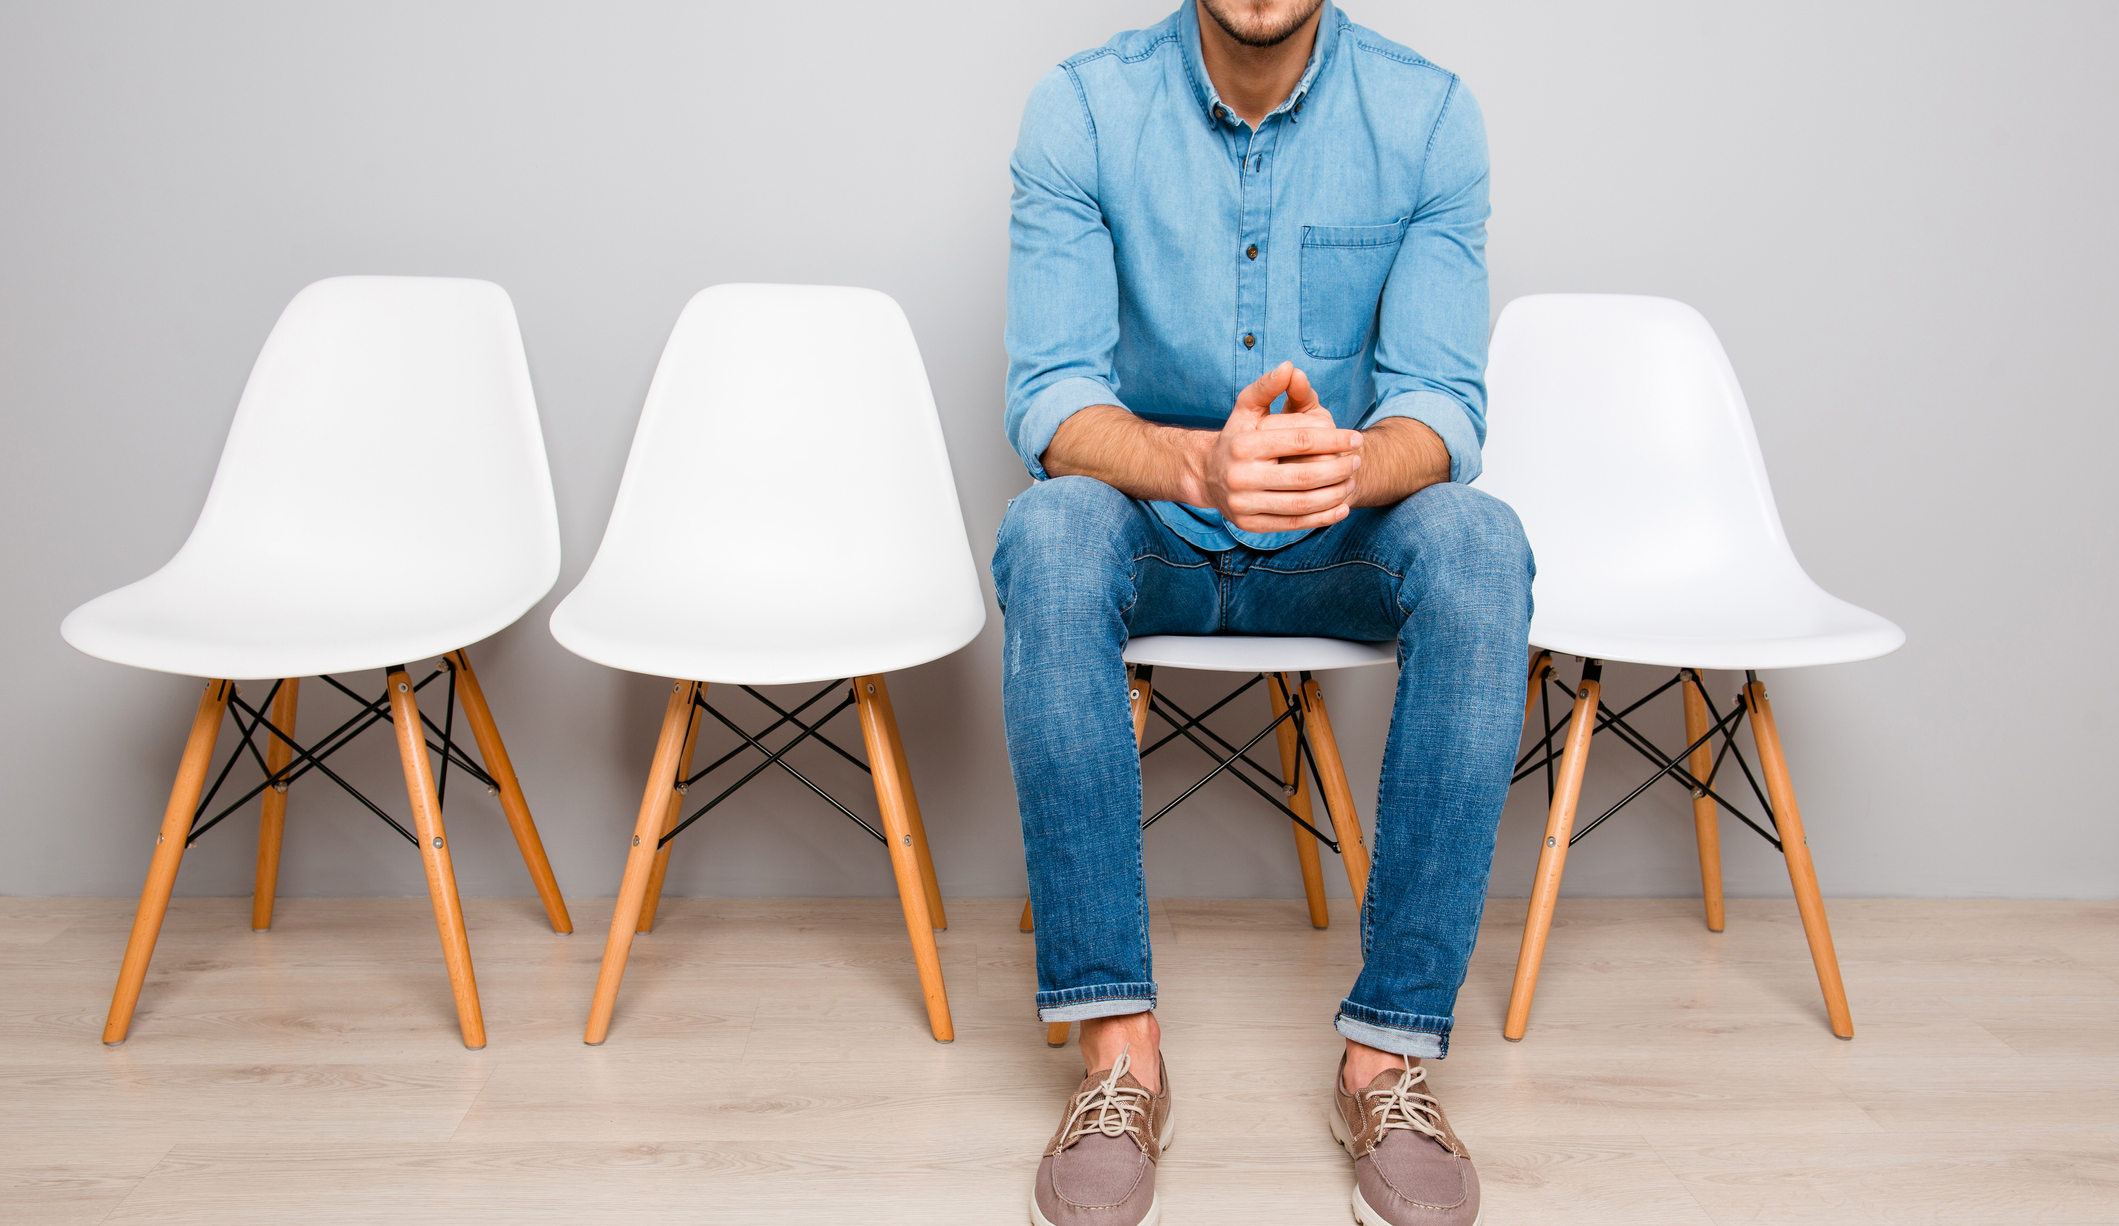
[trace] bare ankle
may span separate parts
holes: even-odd
[[[1346,1043],[1346,1057],[1342,1084],[1348,1093],[1356,1093],[1365,1088],[1380,1072],[1420,1067],[1420,1059],[1374,1048],[1350,1039]]]
[[[1095,1073],[1112,1068],[1123,1051],[1129,1053],[1127,1070],[1151,1092],[1160,1093],[1159,1026],[1152,1011],[1124,1015],[1086,1019],[1081,1023],[1079,1045],[1086,1072]]]

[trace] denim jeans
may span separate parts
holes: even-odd
[[[1092,478],[1070,476],[1039,482],[1011,503],[1000,530],[993,571],[1004,616],[1004,713],[1034,902],[1039,1015],[1047,1022],[1142,1012],[1156,1005],[1141,847],[1141,776],[1121,652],[1130,635],[1234,633],[1399,641],[1400,675],[1382,769],[1361,933],[1364,967],[1335,1018],[1341,1034],[1377,1048],[1419,1057],[1442,1057],[1480,920],[1498,823],[1520,734],[1534,565],[1520,523],[1506,504],[1462,484],[1436,484],[1391,507],[1366,508],[1283,549],[1204,551],[1176,535],[1145,505]]]

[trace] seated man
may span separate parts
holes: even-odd
[[[1479,109],[1457,78],[1312,0],[1188,0],[1168,20],[1067,60],[1032,91],[1013,158],[1007,431],[1037,482],[1008,508],[992,567],[1005,617],[1004,708],[1035,909],[1039,1015],[1046,1023],[1079,1019],[1087,1077],[1038,1167],[1030,1218],[1040,1226],[1129,1226],[1158,1219],[1154,1167],[1169,1136],[1170,1086],[1160,1057],[1141,848],[1141,788],[1121,651],[1133,634],[1311,635],[1400,642],[1401,671],[1383,768],[1362,930],[1365,966],[1335,1017],[1344,1042],[1332,1129],[1355,1160],[1354,1216],[1371,1226],[1470,1225],[1478,1216],[1478,1181],[1419,1064],[1443,1056],[1479,920],[1524,701],[1532,561],[1518,521],[1507,505],[1473,490],[1484,430],[1486,152]]]

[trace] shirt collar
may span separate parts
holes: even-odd
[[[1227,109],[1221,100],[1204,65],[1195,0],[1185,0],[1178,13],[1185,66],[1204,116],[1211,128],[1223,122],[1214,115],[1217,108]],[[1299,108],[1334,50],[1340,22],[1336,7],[1330,0],[1325,0],[1320,9],[1314,46],[1307,67],[1288,97],[1266,117],[1286,112],[1292,121],[1299,121]]]

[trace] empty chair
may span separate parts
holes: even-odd
[[[185,847],[254,795],[263,797],[252,927],[270,928],[288,786],[315,771],[344,787],[419,848],[466,1046],[483,1047],[484,1030],[441,810],[451,764],[497,793],[555,931],[572,926],[496,725],[463,649],[509,626],[550,590],[559,569],[557,512],[514,307],[500,286],[470,279],[349,276],[317,282],[294,296],[265,342],[239,403],[212,486],[192,533],[173,559],[153,575],[84,604],[66,617],[60,632],[81,652],[123,665],[208,678],[179,767],[104,1031],[106,1044],[125,1040]],[[336,773],[327,760],[368,728],[394,723],[413,823],[409,830]],[[295,737],[299,680],[318,676],[362,704],[361,713],[309,745]],[[211,816],[206,811],[229,780],[237,757],[257,759],[262,738],[264,780]],[[232,712],[240,740],[208,788],[220,723]],[[332,675],[385,669],[383,695],[366,699]],[[440,677],[449,696],[441,725],[419,709],[418,692]],[[474,761],[455,740],[454,700],[460,699],[483,762]],[[253,706],[230,679],[275,678]],[[408,665],[440,657],[435,669],[414,682]],[[437,778],[428,751],[442,755]]]
[[[611,667],[673,679],[586,1028],[587,1043],[605,1042],[634,934],[651,929],[674,835],[770,764],[785,770],[885,844],[894,871],[933,1034],[944,1042],[954,1037],[933,933],[947,919],[884,675],[945,656],[976,637],[986,616],[933,398],[910,326],[894,300],[870,289],[819,286],[719,285],[700,292],[683,309],[654,375],[603,541],[589,571],[551,616],[552,634],[568,650]],[[789,764],[787,751],[816,739],[871,773],[882,822],[874,827]],[[755,686],[813,683],[822,688],[755,736],[707,703],[708,686],[739,687],[770,704]],[[684,817],[684,795],[715,768],[754,752],[755,769]],[[741,743],[714,765],[693,773],[692,755],[709,718],[733,731]],[[826,739],[823,726],[847,708],[857,709],[866,763]],[[769,751],[761,739],[790,724],[793,738]],[[823,715],[802,714],[833,696],[844,696]]]
[[[1905,641],[1897,625],[1822,591],[1797,562],[1783,532],[1745,400],[1708,321],[1683,303],[1651,297],[1563,294],[1518,298],[1504,309],[1492,337],[1488,376],[1492,409],[1481,487],[1512,504],[1523,523],[1537,558],[1528,720],[1549,685],[1572,705],[1565,729],[1549,729],[1519,763],[1518,780],[1559,765],[1551,784],[1551,806],[1504,1034],[1523,1037],[1569,845],[1658,780],[1669,778],[1692,792],[1708,927],[1723,928],[1717,812],[1728,810],[1783,851],[1834,1033],[1849,1039],[1852,1022],[1790,775],[1759,671],[1856,661],[1888,654]],[[1684,700],[1688,745],[1672,755],[1656,747],[1627,720],[1600,700],[1602,664],[1622,660],[1678,670],[1651,698],[1675,686]],[[1658,769],[1635,792],[1578,831],[1574,821],[1593,733],[1609,730]],[[1745,670],[1747,681],[1725,714],[1705,689],[1703,669]],[[1735,761],[1768,822],[1761,826],[1736,800],[1727,761]],[[1583,657],[1581,681],[1569,686],[1553,677],[1553,652]],[[1746,719],[1751,723],[1764,787],[1734,737]]]
[[[1370,861],[1341,758],[1316,672],[1396,663],[1398,644],[1307,637],[1150,635],[1129,640],[1125,649],[1134,732],[1143,758],[1182,737],[1216,760],[1215,766],[1176,797],[1143,818],[1143,827],[1152,825],[1225,770],[1290,818],[1311,921],[1317,929],[1329,926],[1318,841],[1341,855],[1358,911],[1364,901]],[[1241,686],[1195,715],[1155,690],[1154,671],[1158,667],[1252,675]],[[1205,726],[1204,718],[1261,683],[1265,684],[1272,720],[1239,745]],[[1281,764],[1278,775],[1249,758],[1249,751],[1269,734],[1276,737]],[[1322,793],[1333,835],[1315,826],[1310,777],[1314,776]],[[1152,745],[1145,742],[1151,712],[1173,729]],[[1066,1043],[1070,1022],[1048,1023],[1047,1042],[1056,1047]],[[1035,918],[1026,900],[1020,930],[1030,932]]]

